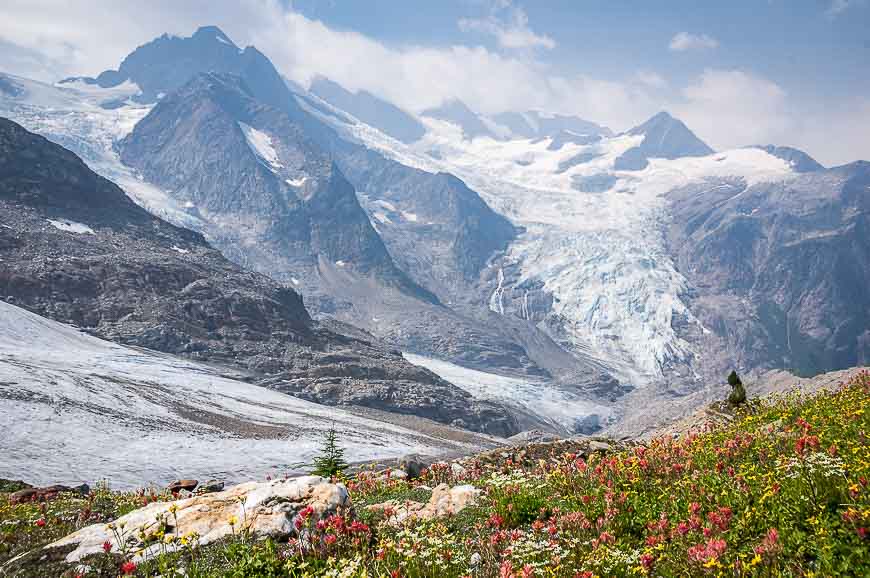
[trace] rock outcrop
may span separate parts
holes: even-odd
[[[456,514],[477,502],[482,490],[471,485],[458,485],[452,487],[446,484],[440,484],[432,490],[431,497],[427,503],[412,501],[398,501],[394,500],[368,506],[367,510],[383,513],[390,524],[400,525],[409,520],[427,520]]]
[[[254,539],[269,537],[280,539],[296,535],[299,527],[296,523],[300,516],[317,520],[351,507],[348,491],[343,484],[333,484],[321,477],[308,476],[294,479],[243,483],[223,491],[169,502],[155,502],[122,516],[110,524],[97,524],[86,527],[45,547],[46,549],[71,548],[65,559],[69,563],[77,562],[90,555],[102,553],[108,542],[111,552],[130,555],[135,562],[147,559],[166,549],[175,550],[185,542],[191,545],[205,545],[235,534],[246,534]]]

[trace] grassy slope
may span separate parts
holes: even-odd
[[[692,575],[751,576],[870,576],[870,446],[867,408],[870,397],[870,375],[863,373],[835,391],[821,391],[808,398],[796,394],[753,402],[730,421],[678,439],[663,437],[627,450],[583,457],[561,452],[555,444],[549,455],[535,463],[517,464],[508,459],[473,463],[459,480],[446,468],[433,468],[423,480],[410,483],[362,474],[348,482],[358,515],[336,516],[318,527],[311,523],[312,540],[308,544],[247,541],[243,535],[228,542],[166,555],[132,570],[138,575],[174,576],[182,566],[188,576],[303,576],[330,572],[337,576],[381,576],[397,570],[401,576],[669,576]],[[140,504],[144,496],[102,490],[87,499],[68,497],[42,507],[32,504],[11,506],[0,496],[0,562],[44,544],[86,523],[108,520]],[[451,518],[393,529],[363,506],[392,498],[426,500],[426,488],[440,482],[474,484],[487,489],[482,503]],[[63,571],[62,565],[34,554],[6,571],[12,575],[51,576]],[[68,569],[67,574],[117,576],[124,560],[100,555],[92,560],[90,573]]]

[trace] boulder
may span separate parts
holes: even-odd
[[[201,494],[219,492],[224,490],[225,486],[224,481],[214,480],[210,480],[198,486],[197,493]]]
[[[415,479],[420,477],[422,473],[429,465],[431,461],[420,455],[416,454],[410,454],[402,457],[399,461],[399,468],[404,471],[409,479]]]
[[[440,484],[433,489],[429,502],[425,504],[418,502],[410,501],[402,502],[394,500],[368,506],[367,510],[383,512],[389,514],[388,522],[393,525],[400,525],[408,519],[424,520],[456,514],[475,503],[481,494],[481,490],[471,485],[462,485],[451,487],[446,484]]]
[[[198,480],[188,479],[181,479],[173,482],[167,486],[167,490],[171,493],[176,494],[183,490],[191,492],[196,488],[198,484]]]
[[[70,487],[62,485],[53,485],[44,487],[30,488],[26,488],[13,493],[9,497],[10,503],[15,504],[34,501],[49,501],[54,499],[59,495],[63,493],[77,493],[81,495],[87,495],[91,489],[86,483],[76,487]]]
[[[589,450],[591,451],[600,452],[604,453],[613,451],[612,446],[608,443],[597,440],[591,440],[589,443]]]
[[[108,541],[112,546],[111,551],[133,553],[132,560],[137,563],[147,559],[167,548],[171,550],[180,546],[178,540],[164,538],[164,544],[154,543],[149,537],[162,530],[165,536],[186,537],[198,545],[204,545],[243,531],[255,539],[269,537],[284,539],[297,534],[296,520],[307,507],[314,521],[351,506],[349,493],[343,484],[335,484],[318,476],[307,476],[293,479],[243,483],[223,491],[167,502],[155,502],[120,517],[111,524],[96,524],[84,528],[44,548],[72,548],[65,558],[69,564],[77,563],[85,557],[102,552],[104,542]]]

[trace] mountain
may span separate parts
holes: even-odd
[[[630,136],[640,136],[644,137],[639,145],[624,152],[616,161],[614,166],[615,170],[640,170],[648,166],[648,158],[657,158],[674,159],[684,157],[706,156],[714,152],[711,148],[698,138],[685,124],[671,116],[666,112],[660,112],[642,124],[624,133]]]
[[[140,172],[148,181],[173,192],[173,196],[208,224],[206,231],[222,251],[247,266],[266,273],[279,280],[309,287],[318,285],[321,269],[337,267],[370,276],[418,297],[436,303],[435,297],[412,282],[397,268],[358,201],[353,188],[333,163],[283,111],[261,104],[239,76],[215,73],[199,74],[180,89],[163,98],[118,145],[122,161]]]
[[[457,99],[452,99],[437,107],[425,110],[420,115],[443,121],[449,122],[461,128],[464,138],[468,139],[472,139],[483,136],[491,137],[495,137],[495,133],[490,126],[488,126],[484,118],[473,111],[461,101]]]
[[[719,336],[708,349],[724,351],[739,368],[789,368],[804,376],[870,362],[870,299],[864,289],[870,280],[870,163],[858,162],[840,167],[801,172],[790,162],[796,174],[784,180],[751,182],[722,179],[676,189],[668,194],[673,208],[669,240],[679,266],[691,284],[692,307],[702,324]]]
[[[753,147],[758,148],[789,163],[796,172],[802,173],[823,170],[825,167],[819,163],[809,155],[803,151],[791,147],[770,145],[760,146]]]
[[[543,338],[517,338],[516,331],[481,315],[441,304],[467,298],[489,258],[506,247],[519,231],[460,180],[447,174],[430,173],[396,162],[346,137],[330,123],[355,128],[348,116],[309,93],[294,99],[285,84],[268,95],[256,87],[273,87],[281,78],[271,65],[263,65],[253,80],[242,77],[236,90],[207,90],[191,76],[189,84],[173,90],[171,84],[150,87],[165,94],[119,146],[122,160],[148,182],[160,186],[184,211],[183,219],[194,218],[205,235],[233,260],[291,284],[305,294],[310,309],[319,315],[329,315],[366,329],[406,350],[462,361],[477,367],[493,366],[537,374],[546,373],[555,353],[536,361],[525,342],[533,341],[534,349],[550,349]],[[317,179],[311,178],[301,189],[297,186],[304,173],[296,170],[306,157],[310,166],[336,162],[335,175],[345,174],[373,224],[364,223],[359,211],[332,211],[336,193],[351,207],[351,192],[334,178],[330,191],[296,203],[293,198],[310,194]],[[259,142],[268,143],[275,153],[251,155],[233,122],[252,128]],[[160,38],[136,51],[166,59],[161,67],[187,61],[155,48],[166,42]],[[264,102],[284,102],[255,123],[249,111]],[[174,79],[213,64],[203,62],[166,75]],[[170,47],[199,43],[198,34],[190,39],[174,39]],[[313,227],[321,232],[319,241],[306,233]],[[221,66],[227,71],[236,57],[231,55]],[[391,206],[395,211],[391,224],[385,222]],[[203,207],[191,195],[209,199]],[[382,233],[388,252],[378,247]],[[180,55],[196,53],[188,46]],[[331,251],[320,251],[328,240]]]
[[[267,379],[273,388],[321,403],[357,405],[422,416],[468,428],[503,434],[513,433],[517,428],[499,406],[473,400],[469,394],[422,368],[407,363],[399,353],[358,330],[312,321],[297,292],[264,276],[242,270],[209,246],[199,234],[168,224],[134,204],[119,187],[92,172],[77,156],[3,118],[0,127],[0,293],[7,302],[58,321],[74,324],[106,339],[204,361],[235,365],[251,373],[251,379]]]
[[[558,150],[566,143],[586,145],[596,142],[603,137],[614,136],[611,130],[596,123],[574,116],[551,114],[546,114],[539,111],[528,111],[524,112],[505,112],[493,116],[492,120],[498,124],[508,128],[512,138],[536,139],[550,137],[554,140],[550,145],[553,150]]]
[[[352,93],[340,85],[322,76],[318,76],[312,82],[309,88],[310,92],[337,108],[350,114],[367,124],[377,128],[386,134],[398,140],[409,144],[418,140],[425,134],[425,127],[413,116],[390,103],[375,96],[368,91],[362,90]]]
[[[94,79],[84,79],[105,88],[114,87],[128,81],[137,85],[142,90],[136,99],[141,102],[155,102],[170,92],[182,87],[196,74],[208,72],[223,72],[240,76],[263,103],[282,109],[292,105],[287,88],[270,61],[254,47],[239,48],[216,26],[201,26],[190,38],[164,35],[139,47],[124,59],[118,69],[105,71]]]

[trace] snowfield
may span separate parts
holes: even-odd
[[[9,426],[0,440],[0,478],[26,478],[29,483],[90,483],[106,477],[114,487],[132,487],[150,483],[165,484],[178,477],[215,478],[234,481],[298,471],[300,463],[309,463],[320,443],[322,432],[334,425],[349,458],[355,461],[393,457],[412,452],[436,454],[445,450],[469,450],[473,448],[303,400],[224,376],[219,369],[165,355],[110,343],[0,301],[0,422]]]

